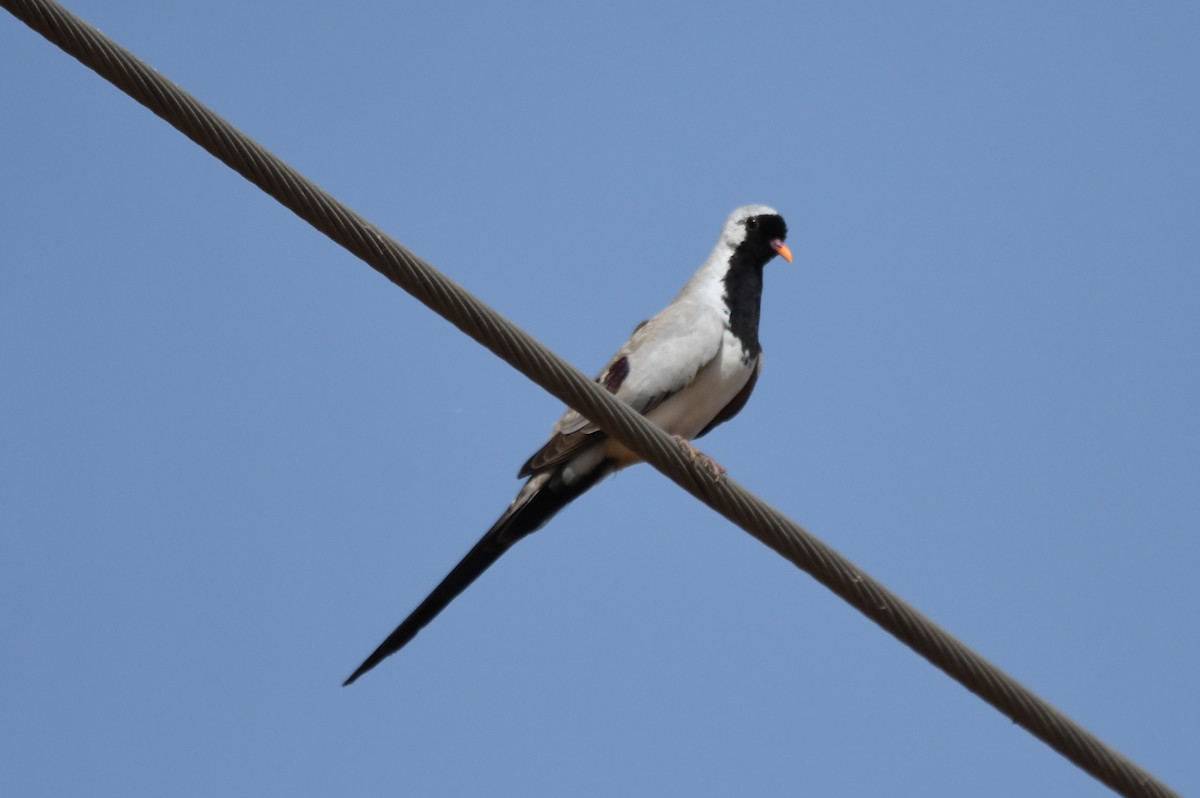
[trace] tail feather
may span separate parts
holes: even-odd
[[[512,546],[513,542],[498,537],[489,532],[470,551],[421,604],[408,616],[344,682],[342,686],[348,686],[406,644],[443,609]]]
[[[343,683],[346,687],[406,645],[447,606],[518,541],[545,524],[560,510],[611,472],[614,464],[606,461],[601,463],[588,474],[569,485],[563,482],[560,468],[553,472],[536,475],[528,481],[510,507],[443,580]]]

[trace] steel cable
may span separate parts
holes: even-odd
[[[940,669],[1113,790],[1128,797],[1172,796],[1176,793],[941,628],[803,528],[728,478],[714,479],[704,465],[693,461],[679,444],[513,324],[378,229],[111,40],[52,0],[0,0],[0,4],[23,22],[133,98],[302,218],[384,275],[563,402],[575,408],[690,493],[802,569]]]

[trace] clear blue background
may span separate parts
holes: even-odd
[[[1200,542],[1200,157],[1200,7],[1190,3],[326,3],[73,0],[72,8],[585,370],[593,373],[637,322],[666,303],[707,253],[727,212],[746,201],[772,204],[788,218],[796,264],[772,263],[764,303],[765,373],[746,412],[702,443],[735,476],[1107,741],[1184,793],[1200,793]],[[561,405],[12,17],[0,14],[0,492],[0,699],[3,795],[758,795],[1096,796],[1108,791],[759,544],[643,466],[605,483],[504,559],[402,653],[347,690],[339,682],[455,563],[512,498],[516,468],[543,440]]]

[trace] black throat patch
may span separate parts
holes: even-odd
[[[775,216],[760,216],[754,229],[748,229],[746,238],[736,249],[730,259],[729,269],[724,278],[724,299],[729,310],[728,328],[741,342],[743,349],[743,360],[748,363],[762,353],[758,333],[759,327],[764,265],[777,254],[771,246],[771,241],[785,239],[787,230],[781,217]]]
[[[729,310],[728,329],[741,342],[743,349],[742,361],[748,362],[757,357],[762,350],[758,335],[763,277],[763,263],[755,263],[753,259],[742,255],[740,248],[731,259],[730,268],[724,279],[724,299]]]

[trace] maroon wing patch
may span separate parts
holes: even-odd
[[[611,364],[602,377],[602,383],[609,392],[615,394],[629,373],[630,369],[627,356],[622,356]]]
[[[557,465],[568,459],[583,448],[604,439],[606,435],[590,424],[583,428],[569,433],[560,433],[555,435],[522,466],[518,475],[521,478]],[[622,355],[611,362],[595,380],[614,395],[630,372],[628,358]]]

